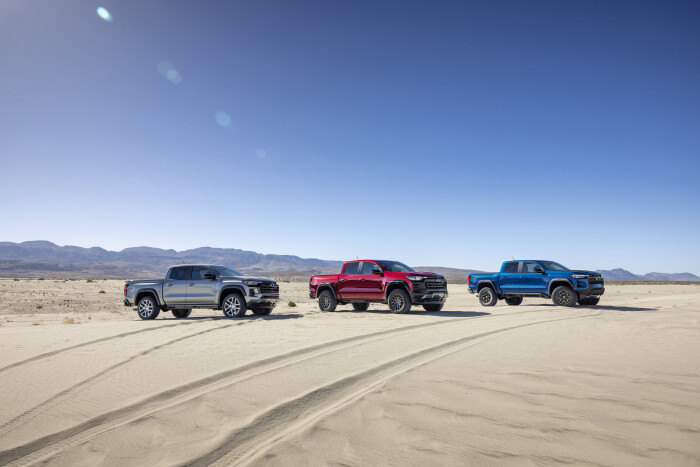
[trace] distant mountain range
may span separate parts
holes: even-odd
[[[631,280],[654,281],[700,281],[700,277],[690,273],[665,273],[653,272],[642,275],[634,274],[624,269],[618,268],[617,269],[607,270],[598,270],[597,272],[603,275],[604,279],[619,280]]]
[[[0,242],[0,277],[80,277],[135,278],[162,277],[169,265],[187,263],[221,264],[233,267],[246,274],[284,276],[338,272],[343,261],[333,261],[287,255],[267,255],[239,249],[202,247],[183,251],[167,250],[149,247],[133,247],[118,251],[109,251],[98,247],[86,248],[74,246],[60,246],[47,241],[30,241],[20,243]],[[660,281],[700,281],[700,277],[687,273],[652,273],[637,275],[623,269],[598,270],[606,279]],[[415,270],[432,271],[443,274],[452,282],[465,282],[467,274],[482,271],[431,266],[418,266]]]
[[[233,267],[244,273],[253,275],[267,273],[278,275],[285,275],[325,273],[338,270],[343,263],[339,261],[331,261],[287,255],[268,255],[237,249],[203,247],[184,251],[167,250],[148,247],[133,247],[118,251],[109,251],[98,247],[86,248],[74,246],[59,246],[47,241],[29,241],[20,243],[0,242],[0,277],[94,277],[117,278],[142,278],[163,276],[168,267],[174,264],[191,263],[220,264]]]

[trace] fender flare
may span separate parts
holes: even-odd
[[[138,291],[134,297],[134,305],[138,305],[138,302],[143,295],[153,295],[156,300],[160,306],[164,306],[165,303],[155,289],[147,288],[138,290]]]
[[[501,292],[494,282],[491,280],[485,279],[487,280],[480,280],[476,285],[476,291],[477,293],[482,289],[487,286],[489,286],[495,291],[497,295],[501,296]]]
[[[398,287],[402,287],[409,295],[410,296],[411,291],[407,284],[403,281],[399,280],[392,280],[394,281],[387,282],[385,286],[385,300],[388,300],[388,296],[390,292],[394,289]]]
[[[329,289],[332,294],[337,301],[339,301],[338,298],[336,291],[332,283],[328,282],[318,283],[316,290],[316,297],[317,299],[321,292],[327,289]]]
[[[575,287],[573,283],[569,280],[565,278],[556,278],[558,279],[554,279],[549,283],[548,288],[548,295],[552,295],[553,290],[559,285],[567,285],[573,289],[575,292]]]
[[[234,291],[241,293],[245,300],[246,295],[247,295],[245,290],[242,286],[236,285],[230,285],[220,290],[219,295],[217,302],[220,308],[226,295],[231,292]]]

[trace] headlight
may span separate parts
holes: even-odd
[[[577,279],[581,279],[589,277],[587,275],[579,274],[572,274],[571,277]]]
[[[407,279],[411,281],[420,281],[425,279],[425,276],[407,276]]]
[[[250,286],[255,286],[259,285],[259,281],[243,281],[244,284]]]

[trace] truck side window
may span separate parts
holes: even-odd
[[[191,278],[193,280],[201,280],[205,279],[204,275],[209,273],[213,274],[212,270],[206,267],[197,266],[193,268],[193,270]]]
[[[511,262],[505,264],[504,271],[502,272],[509,273],[517,273],[518,266],[518,262]]]
[[[532,262],[524,262],[523,265],[523,273],[535,273],[534,269],[539,266],[536,263]]]
[[[350,263],[346,264],[346,265],[343,272],[345,274],[353,275],[358,274],[358,269],[359,263],[355,262],[354,263]]]
[[[170,277],[168,278],[175,280],[187,280],[187,278],[190,267],[176,267],[171,270]]]
[[[364,262],[362,266],[362,270],[361,274],[364,275],[371,275],[373,269],[377,269],[380,267],[375,264],[376,263],[368,262]]]

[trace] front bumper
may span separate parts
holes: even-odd
[[[604,294],[605,288],[603,287],[595,287],[597,288],[578,289],[574,290],[578,293],[579,297],[579,298],[583,298],[599,296]]]
[[[445,302],[448,296],[447,290],[439,291],[441,290],[426,290],[422,291],[416,292],[411,293],[412,304],[440,304]]]
[[[248,307],[260,308],[274,308],[280,299],[279,294],[258,294],[251,297],[246,297],[246,302]]]

